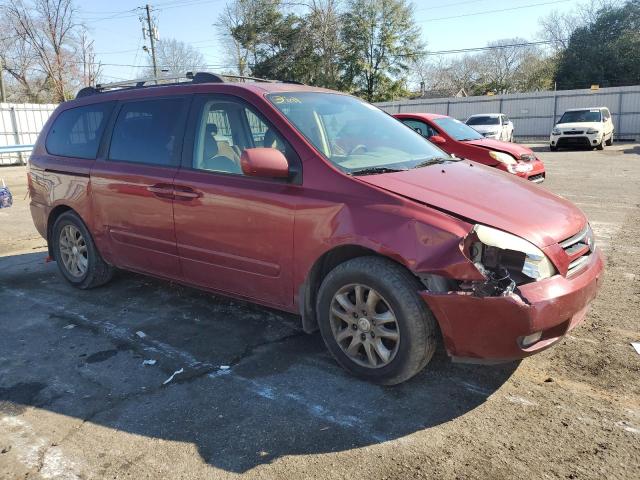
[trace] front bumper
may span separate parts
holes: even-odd
[[[603,277],[603,256],[597,248],[591,256],[587,267],[569,278],[560,275],[520,286],[515,293],[500,297],[479,297],[458,292],[436,293],[425,291],[419,293],[438,320],[449,355],[459,361],[486,363],[499,363],[523,358],[547,348],[559,340],[569,331],[582,322],[587,312],[589,304],[595,297]],[[525,346],[521,343],[523,337],[542,331],[541,339],[531,345]]]
[[[561,135],[550,135],[550,145],[560,148],[567,147],[594,147],[600,144],[603,140],[603,134],[601,133],[591,134],[570,135],[565,134]]]

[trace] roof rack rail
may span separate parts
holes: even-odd
[[[147,86],[153,86],[160,85],[167,81],[175,81],[170,84],[183,83],[224,83],[226,78],[236,80],[274,83],[278,81],[261,78],[248,76],[228,74],[220,74],[208,72],[187,72],[183,74],[156,76],[102,84],[98,84],[94,87],[84,87],[78,91],[76,98],[80,98],[111,90],[120,89],[124,89],[141,88]],[[146,85],[151,83],[153,85]]]

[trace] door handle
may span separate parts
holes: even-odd
[[[172,199],[174,198],[174,191],[172,185],[160,184],[149,186],[145,189],[152,193],[156,196],[161,198]]]
[[[173,192],[176,199],[185,200],[190,200],[194,199],[199,198],[203,195],[202,193],[197,191],[190,187],[175,185]]]

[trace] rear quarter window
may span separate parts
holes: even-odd
[[[95,159],[104,129],[114,105],[113,101],[68,109],[58,115],[47,135],[45,146],[48,153],[54,155],[90,159]]]

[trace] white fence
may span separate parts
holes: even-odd
[[[40,131],[51,114],[58,105],[52,104],[18,104],[0,103],[0,146],[27,145],[34,144]],[[29,152],[18,152],[14,153],[0,153],[0,165],[25,163],[29,155]]]
[[[463,121],[471,115],[481,113],[503,113],[508,115],[514,124],[516,137],[532,139],[547,138],[555,122],[566,109],[573,108],[606,106],[612,112],[617,139],[633,140],[640,139],[640,85],[638,86],[603,88],[596,90],[571,90],[552,92],[535,92],[516,94],[477,97],[422,99],[377,103],[378,106],[389,113],[434,113],[448,115]]]

